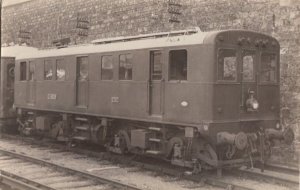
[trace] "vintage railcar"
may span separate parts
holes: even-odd
[[[18,110],[20,126],[24,134],[41,134],[67,141],[88,141],[104,145],[111,151],[118,153],[127,153],[144,154],[168,159],[175,165],[198,168],[215,168],[260,160],[264,161],[273,140],[284,140],[290,143],[293,139],[293,132],[287,129],[283,132],[280,122],[279,73],[279,42],[271,36],[251,31],[232,30],[209,32],[202,32],[198,30],[189,30],[101,40],[96,40],[91,44],[44,50],[18,57],[16,64],[15,105]]]
[[[15,129],[16,121],[16,114],[14,108],[13,110],[14,96],[14,79],[15,57],[17,56],[21,54],[19,53],[35,50],[35,48],[25,46],[21,46],[17,45],[15,46],[1,47],[1,54],[0,77],[0,126],[1,130],[5,130],[7,131],[11,129]]]

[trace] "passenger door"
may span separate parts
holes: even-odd
[[[80,57],[77,57],[76,64],[76,106],[83,107],[85,107],[85,109],[88,105],[88,79],[89,75],[88,70],[88,56],[84,56]]]
[[[27,85],[28,83],[27,94],[27,104],[33,105],[35,104],[36,94],[36,85],[35,66],[35,62],[31,61],[29,61],[28,64],[28,80]]]
[[[154,116],[161,116],[162,112],[162,93],[163,83],[162,70],[163,66],[162,62],[163,58],[162,55],[162,51],[158,50],[153,50],[155,51],[150,51],[150,65],[149,86],[149,115]]]
[[[258,60],[257,51],[248,49],[244,49],[241,53],[241,65],[240,63],[241,69],[240,67],[241,73],[241,96],[240,103],[241,117],[250,117],[256,115],[254,114],[258,112],[258,110],[249,110],[247,107],[246,102],[250,97],[252,93],[254,98],[258,101],[258,96],[257,75],[257,70],[258,64],[257,66]],[[250,112],[253,113],[249,115]]]

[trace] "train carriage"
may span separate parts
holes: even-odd
[[[0,77],[0,126],[1,130],[10,130],[14,128],[13,126],[16,125],[16,114],[14,108],[13,110],[14,98],[14,77],[15,59],[19,54],[30,51],[34,50],[35,48],[24,46],[10,46],[8,47],[1,47],[1,54]]]
[[[272,37],[252,31],[232,30],[209,32],[201,32],[197,30],[189,30],[101,40],[96,40],[91,44],[44,50],[18,57],[16,64],[15,105],[18,110],[20,125],[24,134],[41,133],[60,140],[73,141],[88,141],[105,145],[111,152],[144,154],[169,159],[173,164],[189,167],[218,168],[258,160],[263,161],[273,141],[278,140],[293,141],[293,133],[289,130],[282,131],[279,118],[280,111],[279,84],[279,42]]]

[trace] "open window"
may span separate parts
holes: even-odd
[[[121,54],[119,57],[119,80],[132,80],[132,58],[133,58],[132,54]]]
[[[171,50],[169,53],[169,80],[187,80],[187,51],[185,50]]]
[[[56,80],[61,81],[65,81],[66,79],[66,65],[64,61],[62,60],[64,59],[60,59],[56,60]]]
[[[263,82],[276,82],[277,80],[277,59],[275,54],[267,53],[263,53],[261,56],[261,60],[260,77],[260,81]]]
[[[237,79],[237,54],[236,50],[232,49],[220,49],[218,53],[218,80],[225,81],[236,81]]]
[[[52,80],[53,78],[53,69],[52,60],[45,60],[44,65],[44,80]]]
[[[111,55],[107,56],[102,56],[101,61],[101,80],[112,80],[113,78],[113,56],[109,56]]]
[[[27,79],[27,63],[25,62],[20,62],[20,81],[26,81]]]

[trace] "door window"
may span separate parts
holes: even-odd
[[[86,56],[84,57],[77,57],[78,71],[79,71],[78,75],[79,73],[79,80],[88,80],[88,74],[89,76],[88,69],[88,57]]]
[[[29,62],[29,80],[32,81],[33,81],[35,76],[34,77],[35,73],[35,66],[34,62],[30,61]]]
[[[20,81],[24,81],[27,80],[27,63],[25,62],[20,62]]]
[[[151,69],[151,80],[161,80],[162,78],[162,55],[161,51],[153,51],[150,53]]]

